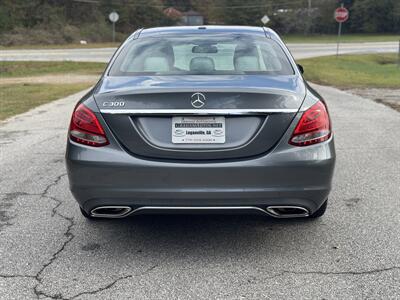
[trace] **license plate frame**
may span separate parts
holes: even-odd
[[[174,116],[171,121],[172,129],[171,139],[173,144],[223,144],[226,140],[226,135],[225,116]]]

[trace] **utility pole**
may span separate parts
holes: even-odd
[[[114,44],[115,40],[115,22],[112,22],[112,41]]]
[[[312,24],[311,19],[312,0],[308,0],[307,17],[307,23],[306,34],[310,34]]]
[[[397,64],[400,69],[400,40],[399,40],[398,55],[398,64]]]

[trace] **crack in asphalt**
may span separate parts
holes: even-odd
[[[358,271],[326,271],[328,272],[322,271],[292,271],[284,270],[271,276],[265,276],[262,278],[253,276],[238,286],[256,285],[262,282],[269,280],[278,278],[287,275],[309,275],[332,276],[361,276],[365,275],[376,274],[384,272],[389,272],[395,270],[399,270],[400,266],[392,266],[394,267],[380,268],[370,270]]]
[[[400,269],[400,266],[391,266],[393,267],[378,268],[370,270],[358,271],[300,271],[292,271],[284,270],[271,276],[266,276],[262,278],[258,278],[253,276],[249,279],[247,279],[245,283],[240,284],[240,286],[252,285],[253,284],[257,285],[260,282],[264,282],[267,280],[275,279],[282,276],[287,275],[310,275],[333,276],[340,276],[340,275],[344,276],[348,275],[353,276],[360,276],[372,274],[376,274],[384,272],[387,272]]]
[[[0,195],[5,195],[5,198],[2,199],[2,201],[4,200],[6,202],[15,200],[17,197],[22,196],[40,196],[43,194],[41,193],[36,193],[18,192],[14,192],[12,193],[8,193],[2,194]]]
[[[53,182],[46,186],[42,193],[39,195],[43,198],[47,198],[57,203],[52,209],[52,218],[56,215],[69,222],[66,231],[62,234],[67,238],[62,244],[60,248],[54,253],[52,255],[47,263],[43,264],[39,271],[37,272],[35,276],[32,276],[37,282],[33,289],[35,294],[38,299],[42,296],[48,297],[54,299],[63,299],[58,295],[48,295],[42,291],[39,290],[39,287],[42,283],[43,279],[42,275],[46,268],[50,266],[57,258],[61,252],[63,252],[67,245],[71,242],[74,237],[72,231],[72,227],[76,224],[72,218],[65,216],[57,211],[58,207],[63,203],[63,201],[53,196],[49,196],[49,190],[53,187],[57,185],[61,181],[63,177],[68,174],[64,173],[56,177],[56,178]]]
[[[42,291],[38,293],[34,292],[39,299],[41,295],[52,299],[71,300],[72,300],[84,295],[94,295],[109,289],[116,285],[117,283],[123,280],[140,276],[142,276],[150,272],[157,267],[159,266],[157,265],[153,265],[153,266],[147,269],[141,273],[140,274],[132,275],[133,274],[129,275],[122,276],[116,279],[104,286],[91,291],[84,291],[77,294],[71,297],[63,297],[61,293],[53,294],[55,295],[48,294]]]
[[[11,278],[29,278],[34,279],[35,277],[36,276],[28,275],[12,274],[0,274],[0,278],[6,278],[4,279]]]
[[[64,173],[60,175],[56,177],[56,178],[53,182],[46,186],[46,187],[42,193],[41,192],[41,196],[46,197],[48,197],[48,195],[47,195],[51,187],[55,186],[60,182],[63,177],[67,175],[67,173]]]
[[[86,295],[93,295],[101,292],[111,288],[115,285],[120,281],[130,278],[135,277],[132,275],[127,275],[118,278],[112,282],[103,287],[101,287],[95,290],[91,291],[86,291],[79,293],[75,295],[70,298],[64,298],[70,300],[75,299],[81,296]]]
[[[139,274],[133,275],[128,275],[120,277],[116,279],[112,282],[103,287],[101,287],[95,290],[91,291],[85,291],[75,295],[69,298],[65,298],[68,300],[76,299],[76,298],[81,296],[84,295],[93,295],[111,288],[115,285],[120,281],[130,278],[141,276],[142,276],[150,272],[157,267],[158,267],[158,265],[154,265],[151,267]]]
[[[37,298],[40,298],[40,296],[44,296],[49,297],[55,299],[62,299],[59,297],[57,297],[45,294],[44,292],[39,290],[39,287],[42,283],[43,279],[42,274],[46,268],[50,266],[57,258],[60,253],[63,252],[67,245],[71,242],[74,237],[74,236],[71,231],[73,226],[75,225],[73,218],[69,218],[64,216],[57,212],[55,213],[69,222],[70,223],[68,226],[66,231],[64,232],[64,236],[67,238],[59,249],[54,253],[52,255],[48,262],[42,266],[42,268],[37,272],[35,276],[34,276],[37,282],[37,283],[34,288],[34,293],[36,294]]]
[[[400,267],[398,266],[393,266],[391,267],[383,268],[379,268],[370,270],[360,271],[331,271],[327,272],[321,271],[289,271],[285,270],[273,276],[269,277],[269,279],[270,279],[282,276],[286,274],[303,275],[321,275],[325,276],[334,275],[363,275],[374,274],[378,273],[391,271],[400,269]]]

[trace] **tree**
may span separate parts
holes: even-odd
[[[378,1],[374,0],[355,0],[353,5],[350,10],[350,27],[353,32],[378,33],[400,32],[400,1],[396,0],[382,0]]]

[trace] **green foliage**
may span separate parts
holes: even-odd
[[[217,8],[219,16],[223,23],[229,25],[255,25],[259,26],[262,25],[260,20],[266,12],[268,6],[265,0],[255,0],[251,1],[235,0],[221,0],[219,3],[220,6]]]
[[[356,0],[350,10],[351,17],[350,22],[350,26],[353,31],[370,33],[389,32],[400,32],[400,1],[396,0],[382,0],[378,1],[374,0]]]
[[[111,24],[107,17],[110,12],[115,11],[119,13],[121,19],[116,23],[117,39],[120,41],[133,32],[136,28],[174,25],[178,20],[171,19],[164,15],[163,9],[172,6],[184,12],[191,9],[202,13],[207,24],[246,25],[262,26],[260,19],[266,13],[272,20],[266,25],[284,34],[329,34],[337,32],[337,24],[333,17],[333,13],[340,1],[336,0],[310,0],[311,8],[308,8],[309,0],[286,0],[282,1],[272,0],[95,0],[84,2],[69,0],[0,0],[0,45],[76,43],[83,39],[89,42],[107,42],[111,40]],[[343,33],[400,33],[400,0],[342,0],[350,12],[350,20],[343,25]]]
[[[1,3],[0,5],[0,32],[5,31],[12,29],[14,25],[13,22],[11,15],[10,7],[5,7],[7,6],[1,7]]]
[[[129,5],[123,9],[117,10],[120,14],[120,21],[117,23],[118,29],[124,32],[131,32],[135,29],[143,27],[164,26],[173,25],[173,22],[166,17],[158,6],[158,5],[162,5],[156,1],[147,1],[148,5]]]

